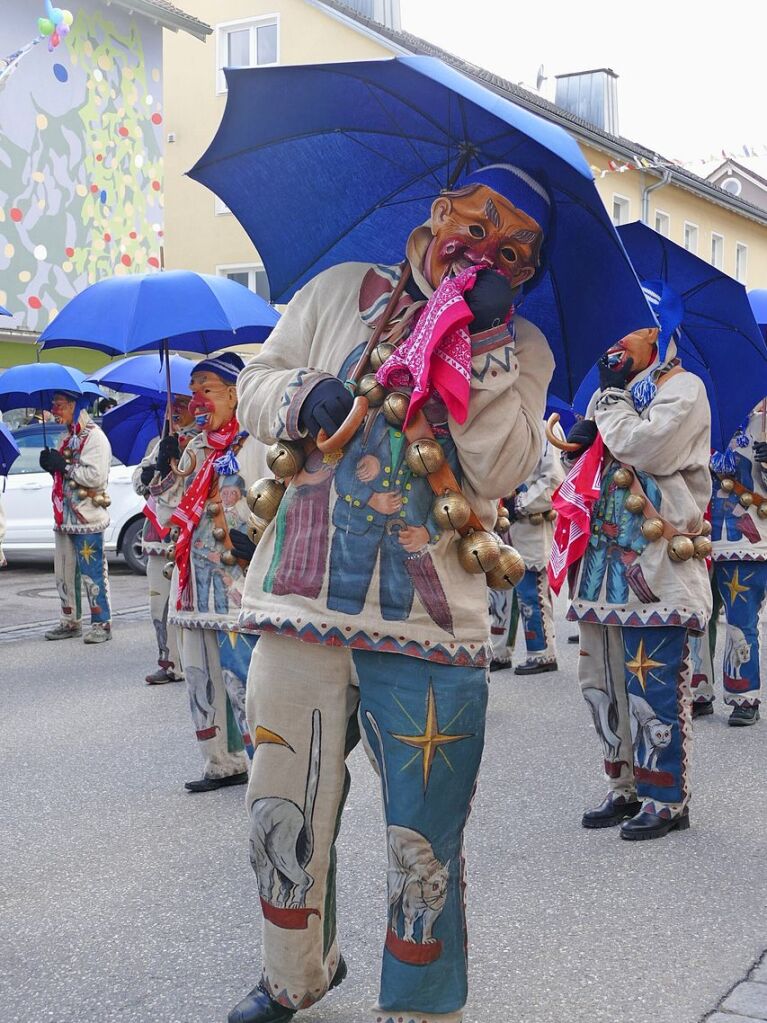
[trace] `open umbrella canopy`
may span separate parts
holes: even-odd
[[[86,374],[75,368],[56,363],[36,363],[18,366],[5,370],[0,376],[0,411],[29,407],[46,407],[50,405],[53,395],[60,391],[68,391],[93,397],[100,397],[102,393],[97,385],[87,383]]]
[[[754,289],[748,292],[748,297],[751,308],[757,322],[767,342],[767,290],[763,289]]]
[[[168,348],[206,354],[236,343],[251,343],[264,341],[279,319],[279,314],[255,293],[228,278],[178,270],[107,278],[90,286],[67,303],[41,335],[39,341],[44,348],[85,347],[117,355]]]
[[[9,428],[0,421],[0,476],[7,476],[10,469],[14,462],[20,456],[20,450]]]
[[[114,455],[124,464],[129,466],[138,464],[144,457],[151,441],[162,435],[165,419],[166,408],[164,400],[159,400],[143,396],[138,396],[107,412],[102,420],[101,426],[109,441]]]
[[[166,372],[164,366],[155,354],[132,356],[110,364],[91,374],[88,378],[90,382],[100,384],[115,391],[157,398],[164,400],[166,396]],[[191,395],[190,377],[194,362],[179,355],[171,355],[169,359],[171,392],[175,394]]]
[[[224,117],[211,146],[189,174],[221,197],[243,226],[264,260],[274,302],[286,302],[300,286],[325,268],[348,260],[393,263],[403,260],[408,233],[429,217],[431,203],[443,189],[476,168],[496,163],[513,163],[545,186],[553,206],[552,222],[545,245],[546,269],[522,303],[521,312],[545,331],[557,361],[555,392],[569,399],[598,355],[633,329],[654,323],[634,273],[594,185],[590,170],[573,137],[434,58],[405,57],[387,60],[227,71],[228,93]]]
[[[0,315],[7,316],[11,316],[13,315],[9,310],[2,306],[0,306]]]

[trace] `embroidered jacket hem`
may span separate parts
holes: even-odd
[[[567,620],[612,626],[631,627],[652,627],[679,626],[695,632],[705,632],[709,615],[708,609],[683,607],[679,608],[659,607],[652,605],[618,608],[609,604],[595,605],[587,601],[573,600],[567,613]]]

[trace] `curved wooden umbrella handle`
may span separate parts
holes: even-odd
[[[339,451],[350,441],[361,425],[369,409],[369,403],[366,397],[359,395],[354,399],[353,406],[345,420],[332,436],[327,434],[322,428],[316,438],[317,447],[324,453],[331,453]]]
[[[190,451],[188,455],[190,462],[190,467],[185,470],[181,470],[178,466],[178,461],[174,459],[171,460],[170,465],[171,470],[174,476],[184,479],[190,477],[195,471],[197,467],[197,460],[194,452]]]
[[[563,451],[573,452],[581,449],[581,445],[563,440],[554,432],[554,427],[560,422],[560,417],[558,413],[554,412],[550,416],[545,425],[545,431],[548,441],[555,447]]]

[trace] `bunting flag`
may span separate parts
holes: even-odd
[[[611,159],[607,161],[607,167],[601,167],[591,164],[590,169],[596,178],[603,178],[609,174],[652,169],[662,169],[678,167],[692,168],[730,159],[737,161],[753,158],[767,158],[767,143],[758,144],[745,144],[739,149],[728,150],[723,148],[717,153],[713,153],[687,160],[662,158],[658,157],[652,160],[634,153],[631,160],[618,161]]]

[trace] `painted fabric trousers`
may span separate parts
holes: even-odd
[[[335,899],[336,841],[350,780],[344,761],[360,737],[381,779],[388,854],[388,916],[376,1022],[460,1023],[467,992],[463,838],[482,754],[487,697],[487,669],[443,665],[403,655],[306,644],[296,639],[264,634],[254,652],[248,683],[247,710],[255,752],[247,799],[250,822],[250,859],[257,878],[263,915],[263,983],[273,998],[291,1009],[307,1008],[325,995],[339,962]]]
[[[147,554],[147,574],[150,614],[155,631],[158,649],[158,665],[180,677],[182,670],[176,626],[168,622],[168,612],[171,581],[164,576],[163,570],[168,558],[161,554]]]
[[[257,637],[235,632],[179,627],[181,661],[184,670],[191,713],[206,778],[221,778],[247,771],[252,748],[245,715],[245,692],[251,656]]]
[[[111,622],[110,593],[106,559],[103,548],[103,533],[68,534],[55,530],[54,573],[61,606],[60,616],[62,625],[72,627],[80,624],[82,611],[81,596],[81,585],[85,588],[86,596],[90,610],[91,624],[109,627]]]
[[[713,668],[719,607],[724,607],[726,626],[723,668],[723,688],[725,704],[733,706],[758,706],[760,702],[761,681],[760,660],[760,624],[767,597],[767,562],[732,561],[714,562],[712,569],[712,587],[714,598],[714,608],[709,625],[708,643],[703,639],[693,650],[693,695],[696,702],[709,702],[714,700]]]
[[[646,810],[665,816],[679,812],[689,800],[689,762],[691,750],[691,671],[688,630],[678,627],[619,627],[580,622],[579,680],[604,750],[604,769],[610,791],[633,800],[637,795]]]
[[[556,650],[552,595],[545,570],[528,569],[515,589],[502,591],[490,591],[491,633],[494,660],[511,663],[512,653],[515,644],[518,619],[522,620],[528,662],[547,663],[556,660]]]

